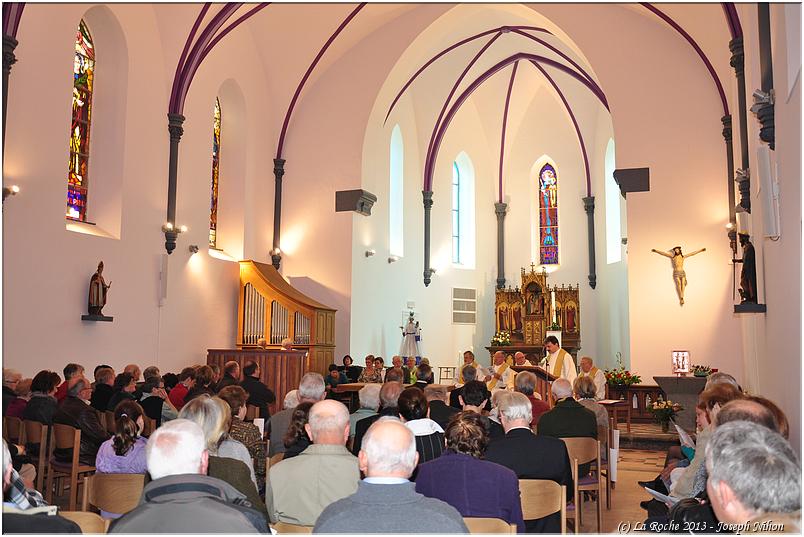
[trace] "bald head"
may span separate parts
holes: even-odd
[[[568,380],[564,378],[559,378],[553,382],[551,390],[556,400],[571,397],[573,392],[572,386]]]
[[[496,351],[493,356],[494,364],[497,365],[501,365],[505,360],[505,353],[501,351]]]
[[[520,351],[517,351],[514,355],[515,364],[518,365],[525,365],[526,361],[526,357],[525,354]]]
[[[350,429],[348,409],[340,402],[333,400],[323,400],[314,404],[309,411],[308,422],[305,426],[305,430],[314,444],[331,445],[344,445],[348,439]]]
[[[407,479],[411,476],[418,462],[418,457],[414,435],[402,422],[395,418],[389,417],[383,417],[376,421],[369,429],[365,436],[358,456],[360,468],[367,477],[399,477]]]
[[[746,421],[756,423],[776,432],[780,432],[776,417],[770,409],[755,401],[744,399],[733,400],[725,404],[716,415],[715,423],[717,427],[729,422],[736,421]]]

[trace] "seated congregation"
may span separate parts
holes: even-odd
[[[390,368],[370,355],[364,369],[353,366],[349,356],[325,376],[309,371],[284,399],[281,411],[269,413],[277,397],[261,380],[257,363],[226,362],[222,371],[208,365],[191,366],[174,375],[149,366],[143,372],[133,363],[118,374],[106,364],[94,368],[94,383],[85,377],[83,365],[67,364],[63,378],[49,370],[24,381],[15,370],[3,369],[3,421],[21,420],[21,431],[34,430],[29,424],[47,426],[53,435],[14,435],[4,426],[4,529],[11,533],[80,533],[75,520],[79,480],[86,491],[109,475],[141,476],[131,505],[113,511],[93,502],[110,533],[258,533],[298,531],[320,533],[475,533],[477,519],[497,519],[511,533],[561,533],[569,517],[577,530],[584,499],[575,486],[603,478],[608,449],[599,450],[590,462],[571,457],[571,440],[609,435],[607,413],[596,401],[597,387],[589,376],[553,381],[550,394],[538,394],[535,374],[524,370],[499,385],[480,378],[471,355],[455,387],[433,384],[430,365],[394,361]],[[666,494],[676,502],[670,507],[659,501],[642,502],[648,512],[647,527],[667,530],[689,521],[699,531],[800,531],[801,461],[786,439],[788,428],[784,413],[768,398],[744,394],[731,376],[715,372],[699,398],[696,449],[678,447],[668,451],[665,470],[653,481],[639,484]],[[69,511],[50,508],[58,488],[53,479],[70,475],[75,465],[80,477],[69,484]],[[353,413],[337,398],[336,386],[356,380],[367,381],[359,390],[359,407]],[[533,483],[548,483],[558,491],[558,509],[544,509],[548,496],[533,496]],[[80,441],[65,448],[57,438],[64,427],[80,432]],[[266,420],[264,430],[247,418],[247,406],[258,406]],[[604,494],[599,487],[589,498],[601,503]]]

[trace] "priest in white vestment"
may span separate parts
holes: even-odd
[[[560,347],[558,340],[555,336],[548,336],[545,340],[544,345],[547,352],[545,359],[545,369],[554,376],[567,379],[572,384],[577,377],[577,373],[574,361],[572,355]]]
[[[496,351],[493,357],[493,363],[490,368],[491,378],[487,380],[487,388],[492,392],[496,390],[507,389],[516,373],[511,369],[510,365],[506,360],[505,352],[500,351]]]
[[[580,359],[580,371],[577,377],[583,377],[588,376],[593,380],[596,390],[595,400],[599,401],[605,398],[606,392],[606,379],[603,371],[594,366],[593,361],[590,357],[585,356]]]

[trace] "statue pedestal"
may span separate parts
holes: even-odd
[[[82,321],[105,322],[113,322],[113,317],[111,316],[100,315],[90,314],[86,314],[81,316]]]
[[[706,383],[706,377],[681,377],[671,376],[663,377],[653,376],[654,379],[664,392],[669,400],[680,404],[685,409],[678,413],[675,419],[676,423],[689,432],[694,432],[696,429],[696,414],[695,410],[698,400],[698,396],[703,390]]]

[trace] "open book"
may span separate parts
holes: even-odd
[[[663,503],[667,504],[671,506],[676,504],[682,498],[677,498],[663,494],[652,489],[648,487],[645,487],[644,490],[648,492],[652,496],[659,501]]]
[[[695,449],[696,444],[692,438],[689,433],[688,433],[682,428],[672,420],[671,421],[677,430],[679,437],[682,446],[686,446]]]

